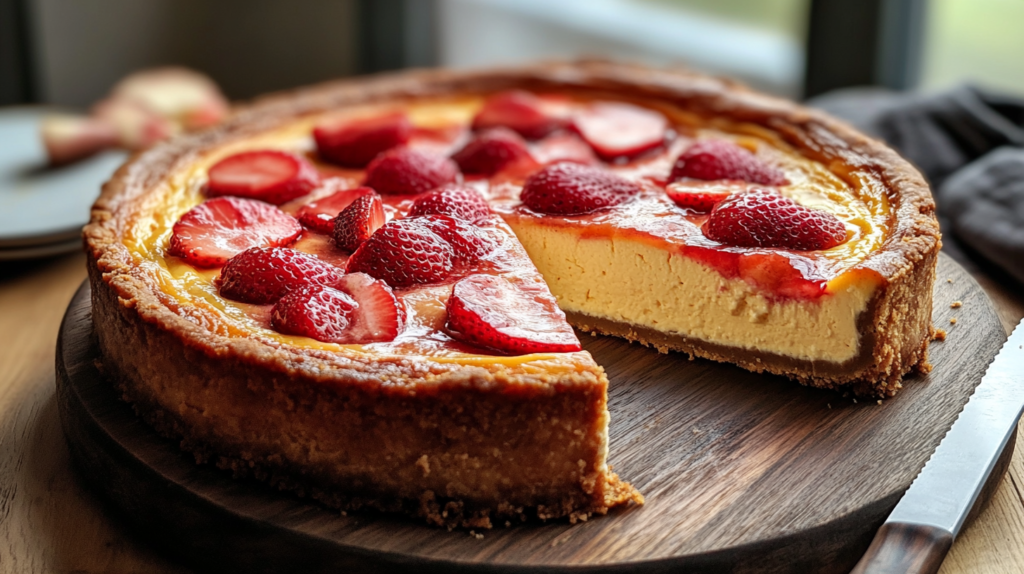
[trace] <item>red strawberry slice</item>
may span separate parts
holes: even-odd
[[[535,282],[513,283],[503,277],[481,274],[468,276],[456,282],[447,305],[448,314],[447,328],[454,337],[472,344],[511,354],[550,353],[574,352],[581,350],[580,342],[553,298],[543,285]]]
[[[781,186],[789,184],[781,171],[765,162],[746,149],[730,141],[724,140],[704,140],[695,144],[682,153],[676,161],[670,175],[670,181],[677,181],[684,178],[690,178],[704,180],[740,180],[763,185]]]
[[[400,112],[375,117],[355,120],[331,121],[317,125],[312,132],[319,154],[328,160],[344,167],[363,168],[381,152],[407,143],[413,131],[413,126],[405,114]]]
[[[280,299],[271,310],[271,327],[281,333],[309,337],[320,341],[345,344],[359,342],[353,340],[351,334],[355,321],[359,304],[347,293],[333,288],[319,285],[309,285],[290,292]]]
[[[453,252],[453,266],[467,266],[475,264],[497,247],[497,243],[494,239],[479,228],[465,221],[442,215],[429,215],[421,218],[424,224],[432,231],[451,245]]]
[[[667,119],[660,113],[630,104],[611,102],[598,102],[589,106],[574,116],[573,127],[593,148],[603,159],[610,160],[622,157],[631,158],[664,144],[668,128]]]
[[[718,204],[712,211],[704,227],[704,233],[708,238],[727,245],[746,247],[770,247],[804,251],[829,249],[846,241],[846,227],[835,215],[805,207],[771,190],[757,189],[747,193],[735,194]]]
[[[564,161],[585,164],[592,164],[597,163],[598,159],[590,145],[583,141],[577,134],[569,132],[560,132],[547,137],[535,143],[532,152],[533,157],[541,164],[550,164]]]
[[[419,194],[444,184],[455,182],[459,172],[458,166],[450,159],[443,156],[410,148],[395,148],[382,153],[375,158],[368,166],[364,184],[383,194]]]
[[[204,268],[223,266],[231,257],[253,247],[274,247],[291,245],[302,233],[302,227],[296,219],[273,206],[260,201],[231,197],[223,197],[209,200],[189,210],[174,224],[170,241],[169,254],[183,258],[194,266]]]
[[[342,278],[342,270],[311,255],[290,248],[274,247],[270,248],[254,247],[231,258],[225,265],[215,282],[220,294],[226,298],[246,303],[259,304],[273,303],[290,291],[308,284],[332,286]]]
[[[799,299],[811,299],[821,296],[824,292],[826,284],[825,280],[814,280],[806,278],[802,272],[795,266],[787,256],[779,253],[748,253],[738,257],[738,269],[741,277],[763,290],[780,297]]]
[[[588,213],[619,204],[643,191],[640,185],[599,167],[564,162],[545,167],[528,178],[525,183],[520,197],[525,206],[532,210],[540,213],[558,215],[576,215]]]
[[[374,193],[373,189],[366,187],[357,187],[359,188],[341,190],[321,199],[302,206],[297,213],[300,222],[306,227],[319,233],[332,234],[334,230],[334,218],[359,197]]]
[[[332,238],[335,245],[339,248],[346,251],[354,251],[386,222],[382,201],[379,195],[371,192],[357,198],[335,218]]]
[[[319,176],[315,167],[303,158],[295,154],[274,150],[259,150],[236,154],[220,160],[209,169],[206,191],[210,196],[235,196],[261,200],[277,205],[285,203],[308,193],[319,184]]]
[[[566,121],[545,113],[540,98],[528,92],[516,90],[498,93],[488,98],[473,120],[472,127],[475,131],[496,127],[508,127],[528,139],[539,139],[564,126]]]
[[[408,215],[411,217],[427,215],[443,215],[475,223],[482,221],[490,217],[490,209],[485,199],[474,189],[466,186],[454,185],[446,185],[419,196],[413,203]]]
[[[683,180],[685,181],[671,183],[666,186],[666,193],[678,206],[691,209],[698,212],[708,212],[716,205],[734,193],[744,190],[742,185],[723,185],[719,183],[708,183]],[[742,184],[742,182],[735,183]]]
[[[535,163],[528,150],[525,140],[515,132],[507,128],[500,127],[489,129],[478,134],[461,149],[452,155],[452,159],[457,163],[463,173],[490,176],[513,164],[522,163]]]
[[[353,340],[360,343],[385,342],[394,340],[401,331],[405,320],[405,307],[387,284],[364,273],[350,273],[343,276],[336,287],[350,295],[358,304],[350,334]]]
[[[389,222],[379,229],[355,251],[348,261],[346,268],[347,273],[363,272],[396,288],[439,281],[449,276],[452,270],[454,253],[450,244],[435,233],[419,218],[404,218]]]

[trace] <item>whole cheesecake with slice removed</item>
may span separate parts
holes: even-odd
[[[417,515],[433,524],[479,528],[530,517],[584,519],[643,499],[608,467],[607,378],[596,360],[581,348],[572,326],[793,378],[806,384],[880,397],[893,396],[908,371],[927,368],[932,286],[939,239],[930,192],[916,171],[885,147],[816,112],[718,80],[692,74],[594,62],[477,72],[416,72],[318,86],[259,100],[211,131],[179,139],[136,156],[106,185],[85,231],[96,329],[105,371],[143,418],[202,459],[347,510],[368,507]]]

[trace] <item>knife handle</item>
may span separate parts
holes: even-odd
[[[953,536],[944,529],[926,525],[898,523],[884,523],[877,533],[865,554],[850,574],[936,574],[953,542]]]

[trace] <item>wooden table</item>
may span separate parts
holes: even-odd
[[[0,263],[0,573],[73,572],[81,574],[107,572],[185,572],[183,568],[158,555],[140,543],[82,487],[73,472],[57,413],[54,380],[54,348],[60,321],[73,294],[85,277],[84,257],[79,254],[32,263]],[[1024,442],[1024,433],[1018,433],[1018,445],[1007,477],[1003,480],[988,508],[959,536],[941,570],[943,574],[1002,574],[1008,572],[1024,572]],[[1002,286],[985,271],[971,270],[995,302],[1007,331],[1024,316],[1024,294]],[[956,326],[944,326],[955,336]]]

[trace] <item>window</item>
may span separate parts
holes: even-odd
[[[438,5],[439,63],[446,66],[478,66],[550,58],[565,58],[589,55],[638,60],[658,64],[683,63],[698,69],[737,77],[756,87],[784,95],[799,96],[804,66],[803,36],[809,0],[440,0]]]
[[[1024,0],[933,0],[928,5],[921,75],[921,87],[927,89],[941,88],[965,81],[972,81],[982,85],[1024,94],[1024,32]]]

